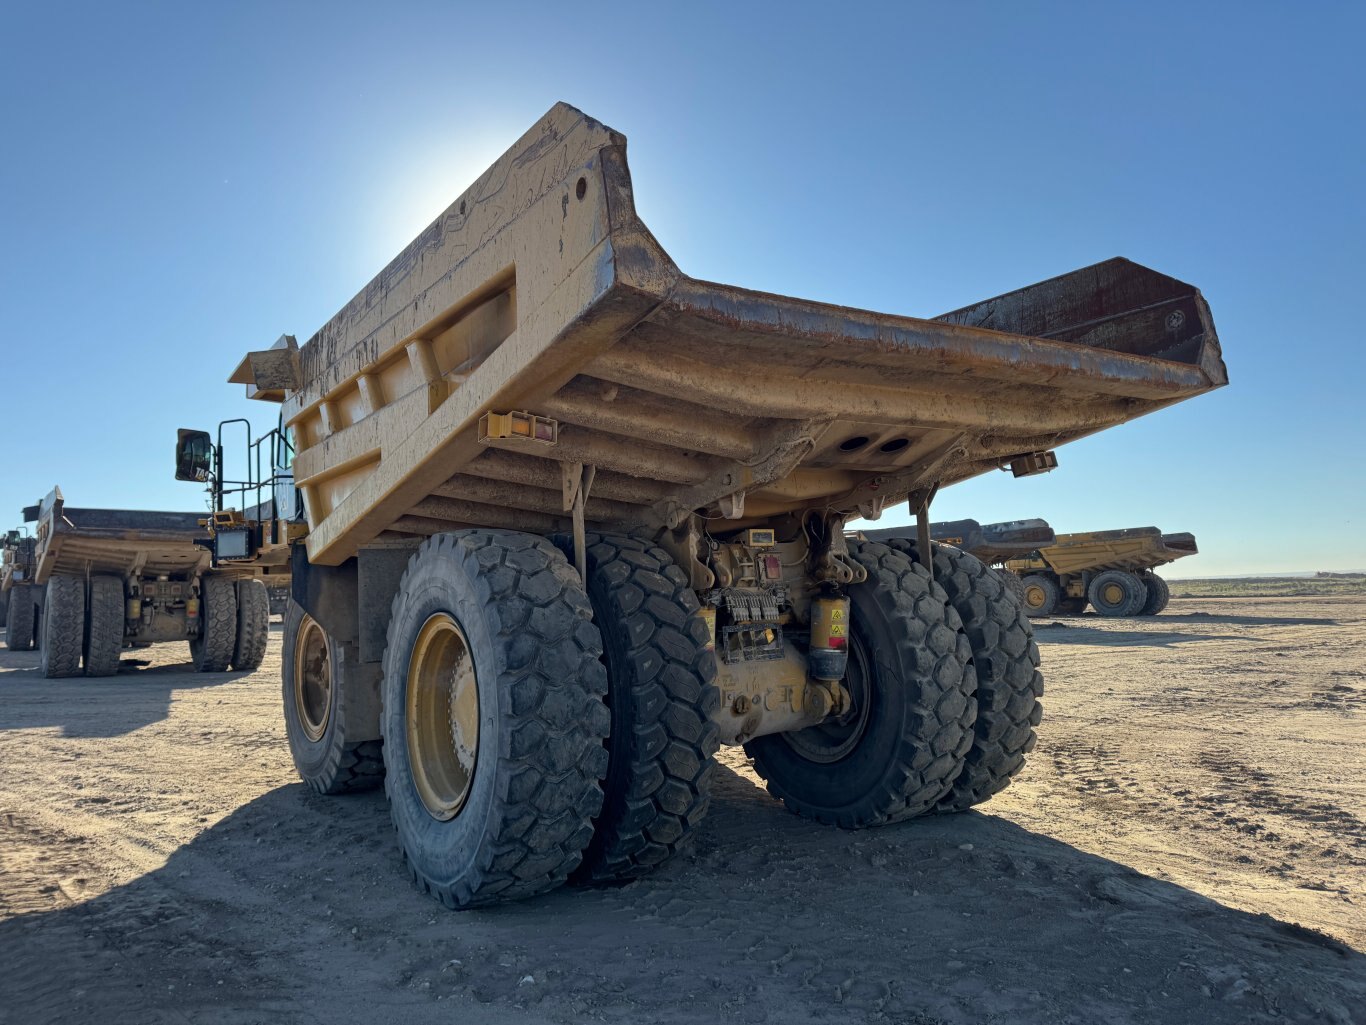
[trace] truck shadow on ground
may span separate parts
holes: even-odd
[[[1248,640],[1247,635],[1226,635],[1213,633],[1121,630],[1092,627],[1074,620],[1040,621],[1034,624],[1036,640],[1041,644],[1055,643],[1103,646],[1137,646],[1168,647],[1185,643],[1215,640]]]
[[[744,775],[720,769],[711,813],[691,850],[644,879],[617,887],[566,888],[536,900],[463,913],[450,913],[412,888],[399,864],[382,795],[326,799],[297,784],[272,790],[233,812],[173,854],[162,867],[90,900],[0,921],[0,1021],[299,1023],[349,1019],[363,1006],[375,1020],[422,1022],[668,1021],[965,1023],[970,1022],[1352,1022],[1366,1003],[1366,956],[1319,934],[1266,916],[1245,913],[987,814],[932,817],[878,830],[847,833],[794,819]],[[28,836],[18,809],[9,822],[18,864],[21,842],[52,853],[31,881],[12,873],[6,885],[39,892],[56,878],[64,894],[82,882],[84,856],[99,841],[74,827],[71,836]]]
[[[49,679],[42,677],[38,651],[14,652],[0,648],[0,730],[59,726],[64,737],[112,737],[124,735],[167,718],[174,692],[219,686],[249,676],[242,672],[195,674],[191,663],[139,666],[136,652],[125,653],[116,676]]]

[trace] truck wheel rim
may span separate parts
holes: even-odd
[[[1124,597],[1124,592],[1122,587],[1116,583],[1108,583],[1103,589],[1102,596],[1106,603],[1110,605],[1117,605],[1121,603]]]
[[[320,740],[326,730],[330,718],[332,685],[327,637],[320,625],[310,617],[305,616],[301,624],[294,654],[294,687],[295,703],[304,733],[313,742]]]
[[[1042,588],[1036,585],[1032,585],[1025,590],[1025,597],[1026,605],[1032,609],[1036,609],[1042,607],[1044,600],[1044,592]]]
[[[406,732],[410,768],[418,794],[431,817],[444,822],[456,817],[465,803],[473,780],[478,749],[479,703],[476,674],[468,642],[458,623],[448,613],[434,613],[423,625],[414,644],[407,675]]]
[[[867,651],[858,636],[850,637],[849,658],[843,683],[851,695],[850,707],[845,713],[804,729],[780,734],[793,750],[808,761],[824,764],[837,762],[849,755],[858,745],[866,732],[871,702],[872,669]]]

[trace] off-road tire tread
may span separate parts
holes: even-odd
[[[1143,578],[1148,591],[1148,596],[1142,609],[1139,614],[1143,616],[1154,616],[1164,612],[1170,601],[1170,587],[1166,580],[1155,574],[1150,573]]]
[[[237,619],[234,648],[231,660],[231,668],[237,671],[252,672],[259,668],[263,661],[268,643],[270,620],[269,595],[263,582],[253,578],[239,580],[236,585]]]
[[[1024,603],[1024,582],[1018,574],[1006,568],[998,567],[993,569],[994,573],[999,576],[1006,590],[1017,602],[1023,609]]]
[[[395,636],[412,579],[428,552],[450,551],[479,595],[497,648],[499,707],[504,710],[493,736],[481,735],[479,757],[496,756],[499,768],[486,831],[471,865],[449,885],[427,878],[413,861],[395,821],[402,858],[415,885],[451,908],[467,908],[539,895],[562,885],[580,864],[604,801],[601,783],[607,771],[610,721],[600,633],[592,621],[591,605],[577,573],[549,540],[517,531],[472,529],[433,535],[412,555],[395,597],[384,656],[385,700],[390,700],[391,684],[406,677],[408,651],[398,649]],[[399,777],[391,769],[385,776],[385,797],[393,804]],[[386,734],[384,750],[387,758],[400,749]],[[558,711],[543,708],[549,696],[559,696]]]
[[[35,602],[29,585],[19,585],[11,588],[9,594],[9,607],[6,614],[6,641],[8,649],[14,651],[29,651],[35,646],[37,639],[35,632]]]
[[[603,809],[574,881],[596,882],[634,878],[662,863],[686,845],[708,810],[715,754],[719,746],[718,729],[712,718],[719,704],[715,656],[709,649],[709,630],[687,578],[666,551],[644,538],[591,532],[586,535],[587,590],[603,640],[609,679],[608,706],[614,713]],[[571,537],[552,538],[570,559],[574,556]]]
[[[54,575],[48,580],[46,601],[42,623],[43,636],[41,658],[42,673],[45,678],[67,678],[81,675],[82,652],[85,636],[85,582],[81,577],[66,575]]]
[[[1087,593],[1090,604],[1098,615],[1113,618],[1126,618],[1140,615],[1147,601],[1147,588],[1142,578],[1127,570],[1105,570],[1095,575],[1088,584]],[[1107,579],[1121,579],[1138,585],[1117,608],[1111,609],[1097,599]]]
[[[974,556],[955,547],[933,543],[935,583],[943,587],[971,643],[977,683],[977,711],[972,748],[968,751],[963,770],[935,808],[941,812],[958,812],[984,802],[1007,787],[1025,766],[1026,755],[1034,749],[1042,713],[1043,678],[1039,670],[1040,656],[1029,619],[1000,576]],[[886,543],[919,564],[924,564],[915,542],[896,538]]]
[[[124,624],[124,595],[122,579],[111,575],[99,575],[91,577],[87,613],[84,660],[86,676],[105,677],[117,674],[123,644]]]
[[[331,650],[332,641],[329,636],[329,666],[335,695],[329,713],[328,726],[319,742],[327,744],[320,768],[310,770],[300,763],[294,748],[295,739],[306,745],[312,743],[303,735],[294,704],[293,680],[295,647],[304,611],[290,598],[287,603],[283,626],[281,665],[282,696],[285,709],[286,734],[300,779],[316,793],[326,796],[356,793],[374,789],[382,783],[385,773],[382,740],[348,741],[346,663]]]
[[[890,644],[869,645],[868,656],[883,663],[880,673],[896,677],[895,664],[886,649],[895,645],[904,655],[898,662],[924,667],[922,700],[914,705],[892,761],[895,770],[884,775],[875,792],[863,796],[858,802],[835,810],[814,806],[790,790],[770,765],[763,744],[752,742],[744,746],[770,793],[798,816],[845,828],[860,828],[901,821],[929,812],[950,789],[973,743],[973,723],[976,715],[975,686],[970,643],[943,589],[930,581],[928,572],[904,554],[878,542],[849,540],[849,555],[867,571],[867,581],[854,587],[870,588],[875,601],[903,619],[909,629],[894,632]]]
[[[204,576],[201,581],[200,608],[200,634],[190,639],[191,658],[197,672],[224,672],[228,670],[235,650],[237,633],[236,583],[229,577],[214,574]]]

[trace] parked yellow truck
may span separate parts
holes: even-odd
[[[1008,561],[1028,554],[1040,547],[1050,545],[1055,539],[1054,531],[1044,519],[1035,518],[982,525],[975,519],[935,522],[929,527],[933,542],[950,545],[963,550],[993,569],[1020,603],[1025,601],[1024,587],[1018,575],[1003,567]],[[915,536],[915,527],[899,527],[861,530],[861,535],[870,540],[888,542],[900,540],[911,541]]]
[[[38,642],[42,674],[49,678],[114,675],[124,648],[161,641],[187,640],[195,669],[208,672],[258,669],[264,655],[269,631],[269,600],[258,570],[249,564],[234,566],[227,558],[215,564],[203,518],[193,513],[67,507],[61,489],[56,487],[40,504],[24,509],[24,520],[34,523],[31,582],[23,588],[31,615],[28,639]],[[9,643],[12,649],[22,634],[14,633]]]
[[[1153,571],[1158,567],[1199,552],[1192,533],[1163,533],[1156,527],[1137,528],[1058,535],[1052,544],[1042,545],[1030,553],[1007,561],[1006,568],[1019,576],[1026,613],[1032,617],[1057,614],[1080,615],[1089,605],[1101,616],[1147,616],[1161,614],[1171,598],[1167,583]]]
[[[36,640],[35,628],[38,621],[43,591],[33,583],[35,538],[12,529],[4,535],[0,547],[0,604],[6,629],[6,645],[12,651],[26,651],[34,647]]]
[[[929,320],[867,312],[699,281],[681,273],[636,214],[623,136],[570,107],[558,104],[302,347],[287,335],[271,349],[250,353],[232,376],[253,397],[278,402],[304,512],[300,523],[246,522],[228,542],[271,558],[290,548],[293,604],[284,630],[283,693],[288,737],[301,778],[325,794],[383,782],[404,860],[415,882],[452,908],[538,894],[569,879],[628,878],[670,857],[702,820],[717,744],[743,744],[772,793],[798,815],[852,829],[972,806],[1005,787],[1034,743],[1042,684],[1028,622],[997,576],[957,548],[930,545],[927,511],[937,488],[1007,467],[1019,476],[1053,468],[1056,446],[1224,385],[1226,373],[1208,308],[1196,288],[1124,260],[1112,260]],[[916,541],[891,545],[847,537],[845,523],[908,500],[923,525]],[[215,449],[205,432],[182,432],[177,464],[189,479],[212,477]]]

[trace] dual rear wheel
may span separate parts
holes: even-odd
[[[450,907],[464,908],[541,893],[570,879],[594,881],[632,877],[665,860],[683,846],[706,812],[717,734],[712,718],[718,699],[710,631],[685,576],[664,550],[641,538],[589,533],[584,581],[564,558],[568,543],[508,531],[468,530],[432,536],[412,556],[394,600],[374,717],[366,721],[359,668],[313,619],[294,607],[286,624],[284,699],[291,747],[302,777],[324,794],[359,788],[383,780],[404,863],[416,884]],[[772,792],[797,814],[850,828],[894,822],[933,810],[960,810],[1005,787],[1031,746],[1038,717],[1037,654],[1017,602],[981,563],[950,561],[955,593],[935,584],[910,553],[867,542],[850,546],[869,580],[850,588],[853,626],[847,684],[854,698],[849,714],[797,733],[756,738],[746,747]],[[347,774],[358,759],[367,767],[360,777]]]

